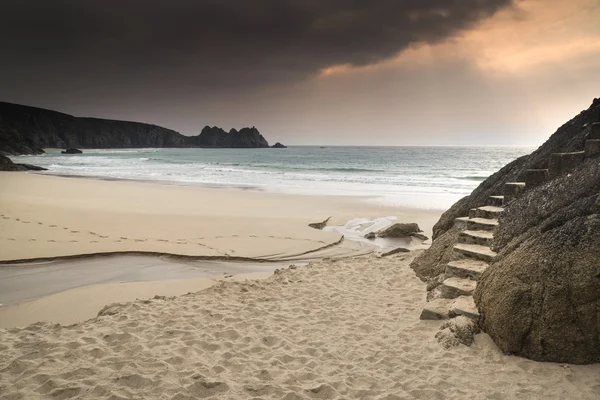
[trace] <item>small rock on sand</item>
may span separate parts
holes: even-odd
[[[411,251],[405,248],[400,247],[395,249],[381,254],[381,257],[384,257],[393,255],[399,253],[406,253]]]
[[[377,235],[382,238],[398,238],[410,236],[416,233],[422,232],[417,223],[397,223],[377,233]]]

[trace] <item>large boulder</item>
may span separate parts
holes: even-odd
[[[481,326],[503,351],[541,361],[580,363],[600,363],[600,215],[594,214],[574,218],[561,226],[530,238],[509,255],[485,272],[475,292],[475,299],[481,314]]]
[[[597,159],[589,159],[567,175],[529,191],[506,208],[493,242],[493,247],[500,251],[495,261],[483,274],[474,295],[481,315],[481,326],[503,351],[542,361],[585,363],[600,362],[600,216],[595,206],[600,190],[600,164]]]

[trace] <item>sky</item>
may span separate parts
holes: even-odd
[[[75,115],[147,122],[170,128],[186,135],[197,135],[206,124],[226,129],[256,126],[269,141],[295,145],[469,145],[540,146],[558,127],[589,106],[600,90],[600,0],[160,0],[0,0],[0,100],[47,108]]]

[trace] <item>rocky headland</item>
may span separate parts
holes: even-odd
[[[163,147],[183,148],[188,147],[213,148],[268,148],[269,144],[255,127],[238,130],[233,129],[228,132],[218,127],[204,127],[198,136],[185,136],[173,130],[149,124],[105,119],[76,117],[59,112],[15,104],[0,102],[0,153],[13,155],[28,154],[42,154],[44,148],[75,148],[79,149],[92,148],[126,148]]]
[[[26,171],[30,170],[35,171],[42,171],[47,169],[45,168],[28,164],[13,163],[11,159],[1,154],[0,155],[0,171]]]
[[[428,301],[422,313],[422,319],[452,319],[461,315],[470,318],[477,327],[487,333],[504,352],[542,361],[578,363],[600,363],[600,99],[595,99],[590,107],[562,126],[537,150],[510,163],[485,181],[469,195],[458,202],[444,214],[434,228],[434,239],[431,247],[412,262],[411,266],[420,278],[428,282]]]

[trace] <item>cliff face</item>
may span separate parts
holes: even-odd
[[[201,135],[189,137],[172,130],[149,124],[92,118],[80,118],[58,112],[14,104],[0,102],[0,151],[9,154],[40,154],[43,148],[124,148],[159,147],[238,147],[243,148],[268,147],[268,143],[256,128],[245,128],[239,131],[233,130],[228,133],[217,127],[203,129]]]

